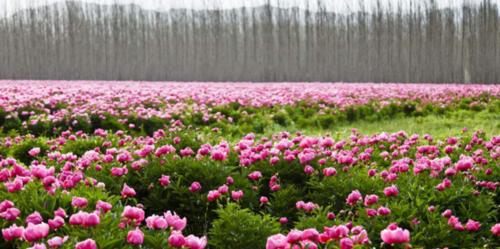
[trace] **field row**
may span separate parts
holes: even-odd
[[[300,248],[496,248],[500,246],[499,199],[500,128],[495,120],[500,112],[499,86],[313,84],[309,85],[193,84],[127,83],[123,85],[107,83],[72,86],[67,82],[52,84],[38,83],[29,87],[37,90],[35,94],[26,93],[24,84],[14,83],[2,85],[0,156],[0,224],[3,238],[0,248],[136,248],[256,248],[277,249]],[[394,120],[412,120],[429,117],[458,118],[454,115],[469,115],[471,119],[491,123],[488,132],[463,128],[450,131],[450,135],[423,130],[414,134],[398,128],[397,132],[380,131],[366,134],[357,129],[335,133],[328,131],[369,121],[375,125]]]

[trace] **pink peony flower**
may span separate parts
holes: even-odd
[[[60,247],[67,241],[68,237],[69,236],[66,236],[62,238],[58,236],[52,238],[48,240],[47,241],[48,246],[49,244],[49,248],[58,248]]]
[[[342,238],[340,241],[340,249],[352,249],[354,246],[353,241],[351,239],[347,238]]]
[[[237,190],[239,191],[231,191],[231,198],[236,201],[242,198],[244,194],[245,193],[241,190]]]
[[[28,154],[33,157],[37,156],[41,151],[42,150],[38,147],[35,147],[28,151]]]
[[[399,193],[398,189],[395,185],[391,185],[393,186],[387,187],[383,190],[384,194],[388,197],[393,196],[397,196]]]
[[[50,219],[48,220],[48,224],[50,228],[50,229],[55,230],[61,227],[65,224],[65,220],[61,217],[59,216],[55,216],[54,219]]]
[[[72,200],[71,205],[74,207],[82,208],[87,206],[88,202],[86,198],[78,197],[73,197]]]
[[[185,238],[185,246],[189,248],[190,249],[203,249],[205,248],[207,244],[207,240],[205,236],[201,238],[199,238],[193,235],[190,235]]]
[[[134,189],[130,187],[125,183],[121,192],[122,199],[123,198],[133,197],[137,194],[136,193]]]
[[[161,186],[168,186],[170,183],[170,176],[166,175],[162,175],[160,179],[159,180]]]
[[[181,219],[174,211],[173,215],[170,211],[167,211],[164,215],[165,218],[169,226],[171,226],[174,230],[181,231],[184,229],[187,224],[187,220],[185,217]]]
[[[95,241],[91,239],[88,239],[81,242],[79,242],[75,245],[75,249],[97,249],[97,246]]]
[[[153,229],[158,229],[162,230],[167,228],[168,227],[168,223],[166,219],[164,217],[156,215],[153,215],[147,218],[146,219],[146,223],[148,228]]]
[[[134,229],[136,230],[132,230],[128,232],[127,237],[127,243],[134,245],[139,245],[143,244],[144,240],[144,233],[138,228]]]
[[[27,216],[25,221],[27,224],[30,223],[35,224],[39,224],[43,222],[43,219],[40,213],[36,211],[31,214]]]
[[[477,231],[479,230],[481,226],[480,222],[479,222],[469,219],[466,224],[465,227],[466,230],[469,231]]]
[[[96,210],[97,210],[101,211],[105,213],[109,212],[112,208],[112,205],[110,203],[99,200],[98,200],[96,204]]]
[[[262,173],[259,171],[255,171],[251,172],[248,176],[248,177],[250,180],[254,180],[254,181],[258,180],[262,177]]]
[[[168,241],[169,245],[176,248],[180,248],[184,246],[186,242],[186,240],[182,233],[178,231],[173,231],[170,235],[168,239]]]
[[[138,223],[142,222],[144,219],[145,213],[143,212],[145,211],[140,208],[128,206],[126,206],[122,214],[122,217],[127,219],[131,221],[134,221]]]
[[[378,202],[379,198],[378,196],[373,194],[374,195],[366,195],[364,200],[364,204],[365,206],[369,206]]]
[[[353,190],[348,196],[346,200],[346,203],[351,206],[357,205],[355,204],[362,199],[362,195],[361,194],[358,190]]]
[[[24,229],[23,234],[23,238],[27,241],[32,242],[37,241],[44,238],[48,236],[49,230],[49,225],[45,223],[36,224],[36,225],[32,223],[28,223],[27,227]]]
[[[494,226],[492,226],[490,230],[493,235],[496,236],[500,236],[500,223],[495,224]]]
[[[15,224],[14,224],[9,227],[4,229],[2,229],[2,235],[5,240],[8,241],[18,238],[22,238],[23,233],[24,231],[24,227],[19,227]]]
[[[213,201],[217,199],[221,196],[221,193],[217,190],[212,190],[207,194],[207,198],[209,202]]]
[[[332,167],[328,167],[323,169],[323,174],[328,177],[331,176],[335,176],[337,173],[336,169]]]
[[[410,233],[408,230],[400,228],[396,226],[389,226],[389,227],[381,231],[381,237],[384,243],[389,244],[399,244],[406,243],[410,241]]]
[[[189,188],[189,191],[192,192],[196,192],[200,190],[202,189],[200,188],[202,188],[200,183],[198,182],[193,182]]]
[[[275,234],[277,235],[273,235],[268,238],[266,244],[266,249],[288,249],[289,245],[287,241],[287,237],[281,234]]]

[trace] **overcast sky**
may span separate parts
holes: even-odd
[[[198,9],[203,8],[232,8],[245,6],[249,7],[262,5],[266,3],[268,0],[73,0],[77,1],[106,4],[119,3],[128,4],[133,3],[141,6],[146,9],[151,9],[163,11],[173,8],[194,8]],[[64,2],[64,0],[0,0],[0,13],[4,14],[11,14],[20,9],[45,5],[57,2]],[[360,5],[358,0],[328,0],[323,2],[326,4],[326,8],[331,11],[341,12],[345,12],[358,10]],[[269,0],[274,5],[289,7],[295,6],[304,8],[308,5],[311,10],[317,7],[317,0]],[[482,1],[480,0],[437,0],[439,7],[458,7],[464,2],[468,2],[472,3]],[[404,6],[408,6],[409,0],[380,0],[384,6],[389,6],[390,2],[394,8],[397,2],[401,2]],[[368,9],[376,3],[376,0],[361,0]],[[500,0],[491,0],[494,2],[500,7]],[[415,2],[422,0],[412,0]]]

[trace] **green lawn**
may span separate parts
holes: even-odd
[[[286,127],[275,125],[271,129],[266,131],[264,135],[270,135],[277,132],[285,130],[290,131],[300,131],[308,135],[315,135],[319,136],[329,134],[337,136],[341,138],[347,138],[350,134],[352,128],[357,128],[362,134],[372,134],[384,132],[395,132],[403,130],[410,134],[416,133],[419,134],[430,134],[437,138],[443,138],[449,136],[460,134],[463,128],[467,127],[469,131],[481,130],[485,131],[488,136],[496,135],[500,135],[500,113],[494,113],[486,111],[479,112],[459,110],[445,115],[432,115],[421,117],[401,117],[388,120],[372,121],[372,122],[363,120],[337,126],[330,129],[299,129],[293,125]]]

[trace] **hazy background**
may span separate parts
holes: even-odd
[[[352,0],[245,0],[121,0],[58,1],[54,0],[0,0],[0,79],[57,79],[227,81],[344,81],[367,82],[463,82],[500,83],[500,43],[499,16],[500,0]]]

